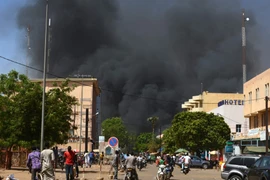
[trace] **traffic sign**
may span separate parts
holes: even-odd
[[[113,147],[114,147],[118,145],[118,139],[115,137],[111,137],[110,139],[109,137],[108,144]]]

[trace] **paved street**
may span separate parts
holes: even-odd
[[[181,173],[179,168],[175,168],[174,172],[173,173],[174,177],[171,178],[171,180],[222,180],[220,177],[220,171],[215,170],[213,169],[204,170],[200,169],[192,168],[189,174],[185,175]],[[81,179],[90,180],[97,180],[99,176],[104,178],[104,180],[109,179],[109,166],[103,166],[101,174],[99,171],[99,166],[95,165],[94,165],[90,168],[86,168],[84,172],[83,173],[83,169],[80,169],[81,172],[80,177]],[[0,176],[2,176],[6,177],[10,174],[14,174],[15,178],[16,178],[20,180],[26,180],[30,179],[30,175],[26,169],[14,170],[2,170],[4,169],[0,170]],[[154,164],[152,165],[148,164],[147,168],[142,169],[142,171],[138,171],[139,179],[142,180],[151,180],[155,179],[156,171],[157,173],[157,168]],[[61,180],[65,180],[65,175],[64,171],[57,169],[56,174],[56,179]],[[119,174],[119,179],[123,179],[125,173],[121,172]]]

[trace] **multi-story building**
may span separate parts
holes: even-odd
[[[98,118],[97,116],[98,114],[96,105],[97,97],[100,93],[100,88],[99,90],[98,82],[96,78],[69,78],[70,82],[69,85],[71,86],[75,85],[74,90],[70,94],[78,99],[79,104],[73,107],[74,108],[72,116],[72,119],[74,119],[74,124],[72,124],[78,128],[74,132],[71,128],[70,135],[70,139],[68,140],[68,144],[64,145],[58,145],[60,149],[62,147],[64,148],[71,144],[73,149],[84,151],[85,149],[85,135],[88,130],[88,151],[92,149],[92,144],[90,141],[98,143],[98,124],[97,120]],[[62,78],[56,78],[54,79],[47,79],[46,84],[46,92],[50,89],[55,88],[53,85],[55,83],[60,83],[66,80]],[[86,109],[88,109],[88,128],[86,131]],[[39,79],[31,81],[35,82],[40,82],[42,86],[43,80]]]
[[[182,109],[184,109],[191,112],[195,112],[199,111],[208,112],[218,107],[218,103],[219,103],[222,101],[224,101],[224,103],[233,104],[238,103],[240,102],[241,103],[243,99],[243,94],[235,93],[209,93],[208,91],[204,91],[201,95],[198,95],[194,96],[190,99],[182,104]],[[237,102],[235,101],[236,99],[237,101]]]
[[[264,146],[265,144],[265,124],[266,104],[265,97],[270,95],[269,94],[270,74],[270,69],[268,69],[245,83],[244,86],[244,96],[245,100],[244,111],[244,116],[249,119],[249,126],[250,128],[248,133],[247,136],[245,136],[237,137],[236,140],[240,140],[242,146]],[[268,113],[268,125],[269,123],[269,110]]]
[[[239,100],[224,100],[218,103],[218,107],[208,112],[209,113],[213,113],[216,115],[223,117],[225,122],[227,123],[230,128],[232,134],[232,138],[235,136],[240,136],[248,134],[249,126],[248,122],[249,124],[248,118],[245,118],[243,114],[244,106],[244,102],[243,98]]]

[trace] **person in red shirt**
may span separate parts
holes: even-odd
[[[72,180],[74,179],[73,168],[74,163],[75,159],[75,153],[71,150],[71,146],[68,146],[68,152],[67,150],[64,154],[65,162],[66,180],[70,180],[68,179]]]

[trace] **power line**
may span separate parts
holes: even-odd
[[[98,87],[102,90],[100,91],[104,91],[108,92],[122,94],[120,95],[134,97],[136,98],[149,100],[153,101],[157,101],[169,103],[176,104],[184,104],[184,102],[169,100],[159,99],[157,98],[147,97],[135,94],[125,93],[121,91],[117,90],[107,89],[108,88]],[[39,72],[43,72],[43,70],[27,65],[24,64],[11,59],[0,55],[0,58],[18,65],[23,66],[28,68]],[[60,76],[47,72],[47,74],[52,76],[53,77],[58,78],[67,79],[69,78]],[[71,81],[69,82],[73,82],[81,85],[90,87],[90,86],[80,81],[69,80]],[[257,99],[245,100],[242,101],[246,102],[257,101],[265,98],[258,98]],[[202,104],[217,104],[220,102],[204,102]]]

